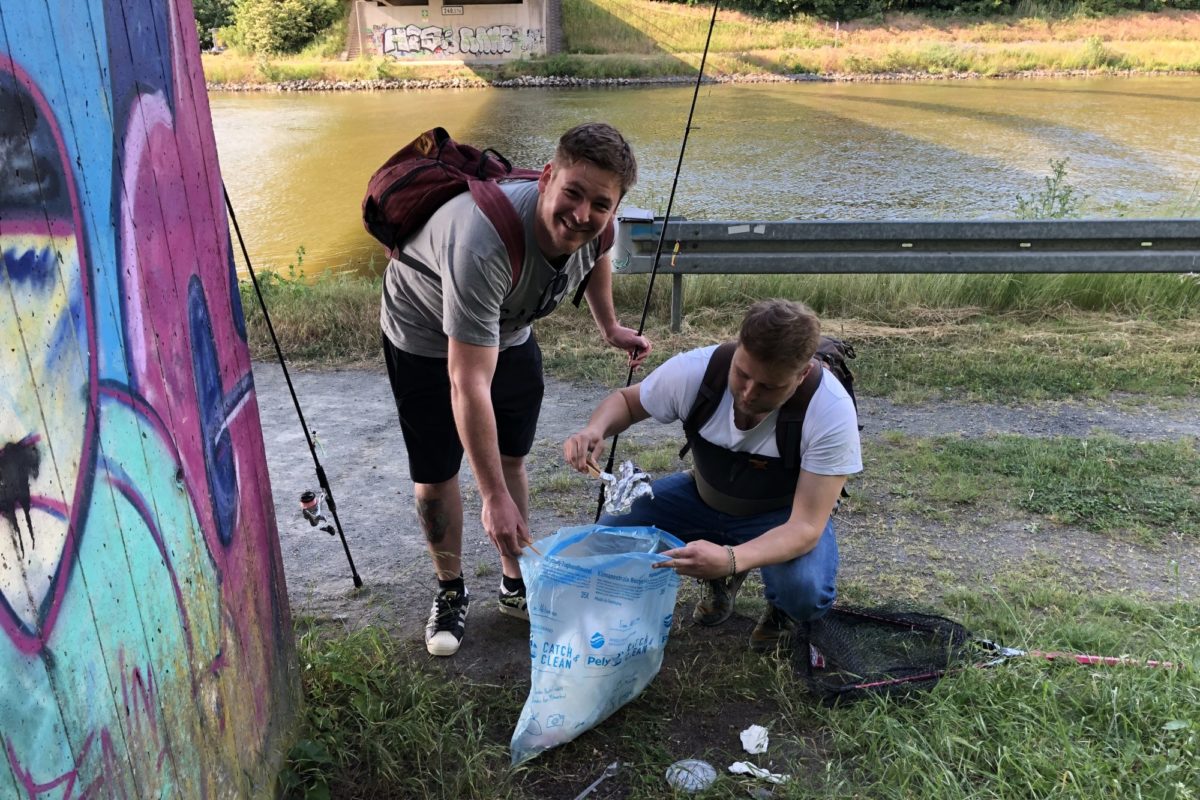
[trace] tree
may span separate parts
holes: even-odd
[[[243,47],[251,52],[268,55],[298,51],[334,22],[342,12],[340,0],[234,0],[233,20],[237,35]]]
[[[201,49],[210,49],[213,45],[213,31],[231,24],[234,0],[194,0],[194,11],[200,45]]]

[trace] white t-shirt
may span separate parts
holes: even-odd
[[[863,471],[856,411],[853,402],[839,381],[826,371],[806,413],[801,432],[800,468],[812,473],[824,475],[848,475]],[[669,423],[685,418],[690,411],[698,393],[711,355],[715,349],[715,345],[677,354],[648,375],[640,385],[640,400],[644,409],[658,422]],[[771,457],[779,457],[775,433],[778,410],[771,413],[754,428],[747,431],[738,430],[734,422],[733,396],[727,388],[716,411],[698,432],[707,441],[730,450],[748,452]]]

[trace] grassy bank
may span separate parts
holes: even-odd
[[[907,14],[836,24],[808,18],[769,22],[732,11],[720,11],[705,73],[713,76],[784,75],[854,76],[907,75],[1010,75],[1024,73],[1090,71],[1200,71],[1200,13],[1172,11],[1128,14],[1098,19],[1037,13],[1025,17],[976,20],[957,18],[928,19]],[[589,78],[654,78],[695,74],[704,47],[710,8],[646,0],[564,0],[564,53],[545,58],[469,67],[456,62],[419,66],[379,57],[342,62],[332,55],[341,49],[328,41],[298,56],[264,59],[229,52],[203,55],[203,66],[209,83],[246,84],[300,81],[438,80],[455,77],[470,82],[504,80],[522,76],[559,76]]]
[[[1122,392],[1167,399],[1196,393],[1200,380],[1200,282],[1174,275],[1082,276],[980,276],[972,278],[933,276],[825,276],[810,279],[718,276],[688,282],[686,322],[678,335],[669,332],[669,293],[664,281],[657,284],[646,329],[655,344],[651,366],[680,350],[733,337],[743,309],[757,297],[787,296],[808,301],[823,318],[826,331],[854,342],[860,354],[855,364],[864,393],[911,403],[939,398],[1009,402],[1069,398],[1102,398]],[[381,282],[377,279],[329,277],[310,283],[267,275],[261,280],[271,317],[289,362],[314,366],[380,365],[378,313]],[[567,307],[539,322],[536,329],[550,374],[614,385],[626,378],[618,359],[598,339],[586,310]],[[244,282],[242,292],[253,357],[269,360],[275,356],[253,290]],[[619,314],[628,325],[638,324],[646,283],[640,276],[617,277],[615,291]]]
[[[334,634],[314,629],[301,636],[299,648],[306,701],[301,740],[290,754],[291,797],[537,798],[574,796],[614,759],[625,765],[614,783],[621,798],[660,798],[670,795],[662,776],[670,763],[684,757],[705,758],[718,767],[744,758],[736,734],[751,723],[767,726],[772,740],[768,757],[749,757],[796,778],[773,793],[776,798],[859,797],[943,800],[971,797],[1193,797],[1200,780],[1200,617],[1195,606],[1178,603],[1148,603],[1118,596],[1087,596],[1044,585],[1028,576],[1001,575],[995,591],[950,591],[940,608],[985,636],[1015,647],[1130,654],[1183,664],[1177,671],[1136,668],[1091,669],[1024,658],[987,670],[969,670],[941,682],[929,694],[824,707],[807,696],[785,660],[748,654],[743,629],[703,629],[687,624],[673,632],[664,667],[649,690],[597,729],[515,771],[508,768],[507,743],[524,698],[521,679],[485,684],[459,675],[448,680],[439,666],[379,629]],[[753,781],[724,774],[705,798],[744,798]],[[842,594],[866,599],[870,587],[848,585]]]

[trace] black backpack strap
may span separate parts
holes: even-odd
[[[798,463],[803,422],[809,406],[821,382],[826,371],[819,360],[813,359],[810,363],[809,372],[796,390],[780,409],[776,424],[776,444],[786,469],[797,469]]]
[[[733,356],[737,346],[737,342],[727,342],[717,347],[712,353],[696,397],[690,410],[682,422],[686,441],[679,453],[680,458],[684,457],[691,447],[693,438],[716,411],[727,387],[729,371]]]
[[[604,230],[593,242],[597,243],[597,260],[611,249],[615,240],[615,231],[612,219],[610,219]],[[572,303],[578,309],[582,300],[593,270],[589,270],[583,277],[575,292]]]

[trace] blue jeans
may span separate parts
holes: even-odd
[[[716,511],[702,501],[689,473],[680,472],[658,479],[652,483],[654,498],[643,497],[635,501],[629,514],[619,516],[606,514],[599,519],[600,524],[614,526],[655,526],[687,542],[703,539],[723,545],[736,545],[746,542],[787,521],[791,512],[790,508],[753,515],[737,516]],[[766,600],[799,622],[820,618],[836,599],[836,575],[839,557],[832,520],[829,520],[816,546],[808,553],[786,562],[764,566],[761,570]]]

